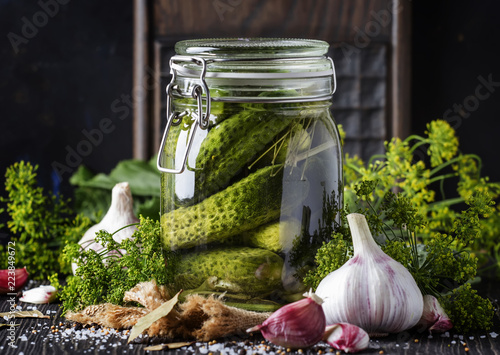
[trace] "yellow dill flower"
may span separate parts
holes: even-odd
[[[453,158],[457,154],[458,148],[458,140],[452,127],[444,120],[435,120],[427,124],[427,129],[426,133],[429,137],[426,140],[429,144],[427,152],[430,157],[431,166],[435,167]]]
[[[389,174],[395,175],[399,175],[403,173],[409,169],[410,163],[412,159],[412,154],[411,154],[409,145],[407,141],[403,141],[398,138],[393,138],[390,142],[386,142],[386,159],[387,157],[386,166]]]

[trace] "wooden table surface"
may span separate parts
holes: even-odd
[[[145,351],[146,346],[161,343],[159,339],[143,339],[139,342],[127,344],[128,332],[80,326],[67,321],[61,317],[60,304],[33,305],[16,301],[19,310],[33,310],[33,306],[49,318],[36,319],[30,318],[15,318],[15,323],[20,325],[12,329],[8,327],[0,327],[0,354],[8,355],[13,354],[137,354],[152,353],[195,354],[277,354],[283,349],[265,341],[259,334],[235,336],[229,339],[220,339],[214,343],[195,342],[191,346],[173,350]],[[430,336],[427,332],[421,333],[414,331],[405,332],[378,339],[371,339],[369,348],[359,354],[500,354],[500,321],[498,308],[496,310],[493,328],[488,331],[465,335],[453,331],[443,334]],[[479,293],[497,303],[500,295],[500,288],[497,281],[483,282],[479,285]],[[320,343],[312,348],[290,352],[290,354],[314,354],[337,353],[325,343]],[[10,312],[10,299],[6,296],[0,296],[0,312]],[[14,345],[10,342],[14,338]]]

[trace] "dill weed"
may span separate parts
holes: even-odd
[[[385,144],[386,150],[385,154],[373,156],[366,164],[358,158],[345,156],[345,211],[363,213],[384,252],[404,265],[411,273],[423,294],[431,294],[438,298],[459,331],[487,330],[492,324],[493,312],[491,302],[479,296],[469,283],[474,280],[480,266],[492,261],[494,265],[500,265],[497,241],[499,231],[500,211],[493,201],[500,196],[500,184],[491,182],[480,174],[481,160],[477,155],[460,153],[454,131],[445,121],[436,120],[427,125],[426,137],[414,135],[403,140],[395,138]],[[321,247],[316,256],[316,269],[310,271],[304,281],[313,288],[325,275],[342,265],[347,254],[352,251],[349,241],[349,235],[342,235]],[[453,187],[457,190],[455,196],[445,196],[445,186]],[[421,152],[427,153],[428,158],[422,159]]]
[[[75,276],[68,277],[66,285],[59,294],[64,312],[71,310],[79,310],[87,306],[107,302],[120,305],[125,292],[141,282],[155,280],[158,285],[166,285],[172,282],[178,258],[174,252],[164,250],[161,245],[160,236],[160,226],[158,221],[147,218],[141,216],[139,226],[131,238],[118,243],[113,240],[112,234],[102,230],[96,234],[96,241],[105,248],[99,252],[91,249],[84,250],[76,243],[67,246],[64,250],[64,256],[78,265]]]
[[[70,206],[70,200],[66,200],[61,196],[57,196],[46,192],[43,188],[38,186],[37,179],[37,165],[33,166],[28,162],[21,161],[14,164],[6,170],[5,179],[5,189],[8,196],[0,198],[1,202],[5,203],[6,209],[0,208],[0,212],[6,212],[10,218],[7,222],[7,226],[12,236],[11,241],[15,243],[16,249],[16,261],[18,265],[26,266],[32,279],[43,280],[54,273],[66,274],[70,272],[70,265],[60,258],[62,249],[68,243],[77,242],[92,222],[82,215],[75,215]],[[0,268],[6,269],[8,253],[4,252],[6,246],[0,245]]]

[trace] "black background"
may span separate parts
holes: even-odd
[[[68,179],[72,173],[62,173],[62,185],[51,167],[54,161],[73,168],[66,164],[67,148],[77,149],[77,144],[84,139],[83,130],[90,131],[97,128],[101,119],[108,118],[112,120],[114,129],[103,137],[100,143],[92,146],[91,152],[86,156],[82,156],[82,162],[96,172],[109,172],[120,160],[132,157],[132,110],[123,118],[124,112],[112,113],[111,104],[122,95],[130,95],[132,88],[133,20],[131,0],[83,1],[71,0],[65,5],[60,5],[55,16],[49,17],[46,25],[38,28],[38,33],[26,43],[21,43],[17,54],[7,36],[11,32],[22,36],[23,16],[33,23],[38,19],[34,15],[42,10],[37,1],[18,1],[0,0],[0,34],[1,38],[0,91],[0,112],[1,118],[0,135],[0,172],[15,161],[23,159],[40,165],[39,176],[41,183],[45,187],[58,191],[60,187],[65,195],[70,195]],[[37,22],[43,25],[43,16]]]
[[[483,174],[490,177],[492,181],[500,181],[499,151],[500,110],[500,21],[498,16],[500,9],[500,1],[413,1],[412,82],[412,129],[414,133],[422,133],[428,121],[438,118],[445,118],[454,126],[459,137],[462,152],[478,154],[483,160]],[[477,87],[481,84],[479,76],[487,80],[490,76],[497,86],[487,99],[474,101],[470,96],[475,96]],[[481,97],[487,96],[488,91],[483,88],[478,91]],[[459,105],[464,106],[462,114],[456,114],[455,110],[460,111]]]
[[[81,161],[96,172],[109,172],[120,160],[132,158],[132,113],[131,109],[113,113],[112,104],[123,95],[130,95],[132,90],[132,56],[133,16],[131,0],[84,1],[68,0],[66,5],[59,5],[53,17],[44,18],[36,15],[42,10],[38,2],[23,0],[0,0],[0,170],[2,177],[6,167],[16,161],[23,159],[39,165],[40,183],[45,187],[70,195],[69,172],[64,172],[62,183],[52,169],[54,161],[67,165],[68,147],[76,150],[78,142],[85,138],[82,132],[94,130],[105,117],[111,119],[112,127]],[[479,154],[483,159],[483,173],[495,181],[500,181],[497,144],[500,125],[500,87],[494,87],[488,98],[476,102],[468,96],[474,96],[481,77],[500,83],[499,50],[500,22],[498,18],[499,2],[491,1],[413,1],[412,46],[412,133],[423,134],[426,122],[443,117],[448,110],[453,110],[447,116],[457,129],[462,152]],[[35,34],[24,43],[18,43],[17,53],[12,43],[12,33],[22,35],[26,20],[39,25]],[[455,105],[462,105],[466,111],[460,116],[453,112]],[[479,93],[486,95],[484,87]],[[467,113],[467,107],[475,109]]]

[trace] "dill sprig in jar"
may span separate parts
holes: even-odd
[[[334,63],[327,55],[328,43],[319,40],[254,38],[250,39],[210,39],[181,41],[176,44],[176,55],[170,59],[172,78],[166,89],[167,101],[167,121],[158,156],[158,168],[161,172],[161,231],[164,247],[178,252],[181,256],[174,287],[187,293],[210,294],[224,294],[227,303],[250,309],[272,310],[301,296],[305,288],[301,280],[313,263],[317,248],[331,237],[342,203],[342,156],[340,138],[330,111],[331,99],[336,87]]]

